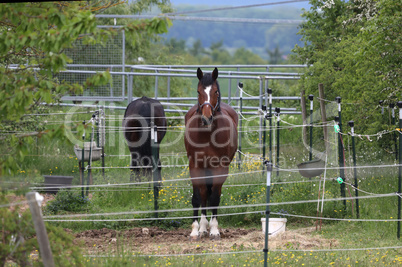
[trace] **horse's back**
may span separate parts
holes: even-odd
[[[165,117],[165,114],[164,109],[161,103],[157,100],[143,96],[143,97],[137,99],[131,102],[126,108],[124,117],[139,115],[140,116],[149,118],[153,116],[156,117],[156,115],[163,115],[159,117]]]
[[[157,100],[143,96],[140,98],[133,101],[127,106],[124,117],[123,122],[123,127],[128,129],[125,129],[125,138],[129,141],[136,141],[140,139],[142,134],[146,133],[148,136],[150,132],[149,129],[152,120],[158,128],[158,143],[165,137],[166,131],[167,122],[164,109],[161,103]]]

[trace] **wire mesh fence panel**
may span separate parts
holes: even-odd
[[[106,42],[98,44],[87,44],[84,38],[79,38],[74,42],[73,47],[65,50],[65,54],[72,59],[72,63],[68,67],[69,71],[94,71],[99,72],[108,70],[111,72],[119,72],[124,71],[124,61],[123,57],[124,53],[124,32],[120,32],[109,38]],[[106,85],[88,88],[84,88],[82,96],[93,97],[124,97],[124,77],[121,75],[112,75],[112,79],[110,83]],[[77,83],[81,85],[90,77],[94,75],[93,73],[84,73],[64,72],[57,75],[57,79],[67,81],[71,83]]]

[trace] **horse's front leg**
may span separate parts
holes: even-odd
[[[192,231],[190,235],[190,240],[198,240],[202,236],[207,235],[207,231],[208,223],[206,216],[207,196],[207,189],[205,181],[205,178],[196,179],[199,177],[205,177],[205,170],[201,168],[196,167],[190,163],[190,176],[192,177],[193,191],[192,203],[193,207],[193,216]],[[200,223],[198,223],[198,214],[200,206],[203,207]]]
[[[207,198],[208,200],[207,191],[207,187],[205,186],[200,186],[201,203],[201,207],[203,208],[201,212],[200,226],[199,231],[200,237],[204,237],[208,236],[208,232],[207,228],[208,226],[207,213],[206,207],[207,209]]]
[[[193,195],[192,199],[193,211],[193,216],[192,231],[190,235],[190,239],[193,241],[197,240],[201,237],[207,236],[208,234],[207,228],[208,226],[208,221],[206,217],[206,205],[207,201],[206,192],[206,187],[204,186],[194,186],[193,184]],[[204,208],[201,212],[201,216],[200,223],[198,223],[198,214],[199,208],[200,206]]]
[[[213,184],[211,189],[211,193],[209,201],[210,206],[213,207],[212,210],[212,216],[209,224],[210,230],[210,238],[213,239],[220,239],[220,232],[219,232],[217,216],[218,212],[218,207],[220,203],[222,186],[226,179],[228,172],[228,168],[224,168],[214,171],[214,175]]]
[[[221,186],[215,186],[213,187],[212,188],[212,192],[210,198],[210,206],[215,208],[212,208],[212,215],[211,219],[209,223],[210,231],[210,238],[213,239],[220,239],[220,234],[218,226],[218,222],[217,217],[218,211],[217,207],[219,206],[221,193]]]
[[[199,239],[199,231],[198,216],[198,212],[201,202],[200,191],[198,187],[194,185],[193,186],[193,194],[192,199],[193,213],[193,217],[192,230],[190,235],[190,239],[191,241],[195,241]]]

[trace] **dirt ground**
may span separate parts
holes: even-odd
[[[100,230],[90,230],[75,234],[76,242],[84,247],[88,254],[121,253],[138,253],[143,255],[154,254],[183,254],[187,253],[192,254],[211,252],[225,252],[239,250],[256,250],[261,251],[264,247],[265,237],[261,229],[220,229],[221,233],[221,240],[211,240],[208,238],[203,238],[198,241],[190,241],[189,237],[190,229],[165,230],[155,227],[149,228],[135,228],[119,232],[105,228]],[[334,248],[338,245],[338,241],[334,239],[324,239],[318,236],[314,235],[315,227],[286,231],[273,237],[269,237],[269,245],[270,249],[313,249]]]
[[[85,254],[128,253],[147,255],[150,254],[196,254],[210,252],[224,252],[240,250],[255,250],[260,251],[264,248],[265,238],[264,234],[261,229],[246,229],[236,228],[220,229],[221,237],[219,240],[211,240],[207,237],[201,239],[197,241],[190,241],[189,237],[191,229],[182,229],[166,230],[155,227],[147,228],[134,228],[122,231],[118,231],[104,228],[99,230],[89,230],[78,233],[74,233],[68,229],[65,230],[75,236],[75,243],[83,247]],[[310,227],[294,230],[289,230],[269,238],[269,246],[271,250],[286,249],[331,249],[338,247],[338,241],[335,239],[326,239],[314,234],[316,227]],[[45,206],[47,202],[54,199],[54,196],[50,194],[44,194],[44,200],[41,206]],[[22,197],[11,197],[11,202],[18,202],[26,200]],[[19,213],[29,208],[28,205],[20,205]]]

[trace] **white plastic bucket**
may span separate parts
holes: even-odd
[[[285,231],[287,219],[285,218],[269,218],[268,233],[269,235],[274,236],[280,233]],[[263,233],[265,233],[265,224],[266,220],[265,218],[261,218],[262,228]]]

